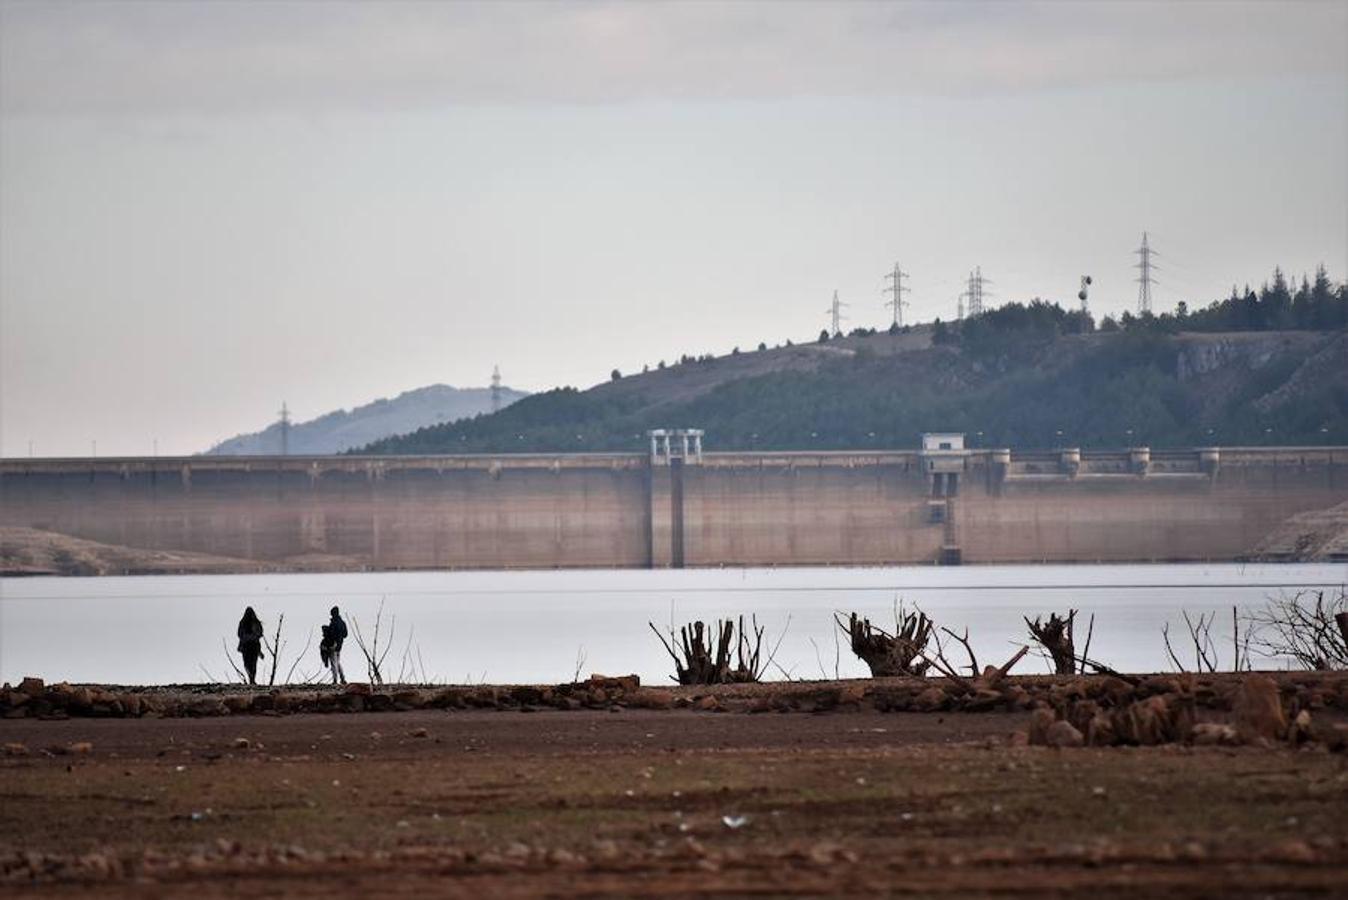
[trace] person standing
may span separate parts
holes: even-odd
[[[256,672],[258,660],[262,655],[262,641],[264,634],[263,625],[251,606],[248,606],[237,626],[238,651],[242,656],[245,670],[250,685],[256,685]]]
[[[341,617],[337,606],[333,606],[330,611],[330,623],[324,628],[325,634],[326,654],[329,666],[331,670],[334,684],[345,683],[345,676],[341,665],[340,654],[344,641],[348,635],[347,625]]]

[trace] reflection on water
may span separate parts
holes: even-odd
[[[582,655],[582,673],[638,673],[648,683],[666,682],[671,668],[647,621],[662,625],[731,613],[757,616],[773,643],[786,629],[776,660],[793,677],[816,678],[837,672],[844,677],[868,674],[844,645],[836,649],[830,613],[855,611],[889,624],[895,599],[917,603],[940,623],[961,632],[967,626],[981,664],[1004,662],[1024,638],[1023,616],[1075,607],[1097,616],[1091,656],[1128,672],[1168,670],[1160,627],[1169,620],[1184,634],[1179,612],[1220,612],[1214,632],[1224,664],[1229,660],[1230,608],[1257,608],[1267,597],[1317,587],[1335,590],[1348,580],[1348,566],[1221,564],[838,569],[405,573],[122,577],[79,579],[0,579],[0,680],[12,682],[29,673],[53,680],[146,684],[203,681],[202,667],[220,678],[228,672],[223,646],[233,649],[235,624],[246,605],[253,605],[271,633],[278,614],[286,614],[282,674],[309,638],[313,638],[297,672],[317,671],[317,629],[334,603],[369,632],[382,599],[386,632],[392,622],[394,644],[384,674],[396,677],[408,646],[418,651],[427,673],[434,681],[555,682],[570,680]],[[344,657],[349,677],[361,669],[354,643]],[[1045,671],[1047,663],[1031,658],[1017,672]]]

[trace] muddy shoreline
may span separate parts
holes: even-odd
[[[572,685],[369,688],[247,692],[219,686],[145,688],[26,685],[31,698],[15,706],[11,687],[0,731],[0,894],[127,897],[228,896],[242,892],[294,896],[704,896],[870,896],[900,892],[954,896],[1343,896],[1348,872],[1348,751],[1300,731],[1230,746],[1195,736],[1247,715],[1249,684],[1260,684],[1287,716],[1307,714],[1323,736],[1348,730],[1348,673],[1282,673],[1275,676],[1010,677],[994,703],[940,678],[668,688],[603,677]],[[1034,720],[1093,706],[1096,715],[1178,703],[1193,712],[1188,739],[1133,746],[1027,746]],[[32,715],[49,688],[68,700],[65,708]],[[134,712],[103,705],[134,696],[143,702]]]

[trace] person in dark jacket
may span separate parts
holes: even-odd
[[[263,625],[250,605],[245,611],[237,627],[238,649],[242,657],[249,684],[255,686],[257,663],[262,654]]]
[[[331,670],[334,684],[345,683],[345,678],[340,659],[340,654],[344,641],[348,635],[347,625],[340,615],[338,607],[334,606],[330,611],[330,622],[322,628],[323,640],[320,646],[320,656]]]

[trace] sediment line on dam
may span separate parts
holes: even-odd
[[[956,560],[971,563],[1241,560],[1291,517],[1348,503],[1348,447],[1016,452],[1009,450],[723,453],[669,461],[643,454],[540,454],[415,457],[281,457],[0,460],[0,527],[101,545],[129,555],[89,572],[146,571],[308,571],[416,569],[623,568],[922,564]],[[56,571],[75,550],[55,546],[33,571]]]

